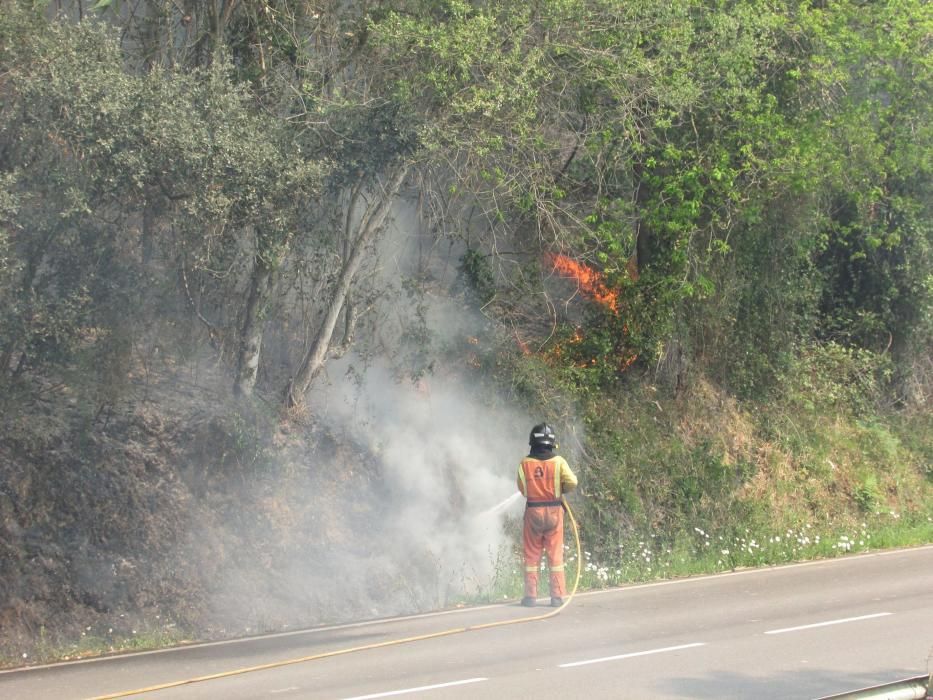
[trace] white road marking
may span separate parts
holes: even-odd
[[[706,643],[692,643],[683,645],[655,649],[612,656],[562,664],[559,665],[560,668],[567,668],[623,659],[673,651],[695,647],[704,646]]]
[[[432,685],[416,687],[385,692],[347,698],[344,700],[371,700],[377,698],[389,697],[425,691],[486,681],[489,678],[481,677],[467,679]]]
[[[878,613],[855,617],[846,618],[804,625],[767,631],[763,634],[778,634],[808,629],[839,624],[876,618],[892,615],[894,613],[886,612]]]

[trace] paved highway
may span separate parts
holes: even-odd
[[[803,564],[663,582],[578,595],[567,609],[548,619],[468,631],[391,645],[387,642],[542,614],[547,608],[525,609],[513,604],[290,633],[282,635],[0,673],[0,698],[29,700],[89,698],[156,686],[171,686],[125,697],[161,699],[348,699],[581,698],[808,699],[929,673],[933,651],[933,545]],[[306,658],[366,646],[364,650],[301,661]],[[178,685],[170,684],[216,674],[217,678]],[[226,675],[261,665],[268,668]]]

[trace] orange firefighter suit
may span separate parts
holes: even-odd
[[[563,508],[560,500],[563,493],[573,490],[577,485],[577,478],[564,458],[549,451],[538,453],[534,452],[524,458],[519,467],[517,481],[518,489],[527,498],[524,516],[523,541],[525,563],[524,590],[525,598],[537,598],[538,572],[543,551],[547,555],[550,577],[550,595],[557,600],[566,594],[563,554]]]

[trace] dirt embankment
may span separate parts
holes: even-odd
[[[372,516],[344,506],[370,480],[364,456],[341,447],[323,428],[291,426],[289,433],[235,405],[219,392],[177,381],[168,381],[103,412],[90,412],[67,394],[0,407],[0,663],[6,665],[185,638],[217,638],[398,611],[417,604],[390,598],[385,588],[336,580],[327,571],[336,559],[366,561],[368,572],[379,572],[379,557],[349,537],[355,521]]]

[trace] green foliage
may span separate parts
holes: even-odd
[[[878,504],[882,500],[878,487],[877,480],[873,474],[868,474],[857,484],[854,495],[854,499],[860,510],[867,513],[874,511]]]
[[[459,271],[475,295],[480,305],[485,305],[495,296],[495,280],[487,257],[483,256],[480,252],[469,248],[461,257]]]
[[[620,297],[627,351],[652,364],[675,333],[731,386],[748,395],[776,387],[798,348],[813,337],[838,339],[843,328],[853,344],[877,351],[881,340],[895,338],[916,349],[922,337],[911,330],[930,313],[922,282],[930,274],[922,210],[929,199],[923,177],[911,178],[904,198],[890,174],[906,172],[891,156],[896,150],[926,173],[929,141],[919,79],[929,67],[922,59],[924,9],[916,2],[898,10],[917,18],[918,26],[893,18],[891,8],[872,8],[870,18],[850,2],[811,12],[791,2],[764,8],[758,3],[695,7],[635,3],[610,11],[603,3],[538,3],[532,17],[525,7],[506,2],[480,7],[462,3],[432,4],[419,19],[391,12],[371,22],[374,45],[412,57],[395,68],[395,98],[422,115],[426,153],[453,165],[456,186],[447,191],[483,204],[519,241],[564,252],[598,270]],[[891,250],[891,258],[859,273],[870,285],[841,274],[831,261],[845,251],[837,201],[842,187],[878,222],[890,206],[912,212],[912,236],[891,228],[858,238],[875,251]],[[611,317],[595,314],[587,318],[586,347],[565,357],[572,363],[608,358],[609,337],[623,335]],[[907,115],[904,126],[891,120],[895,107],[884,103],[883,94],[897,95]],[[887,23],[899,28],[897,41],[876,30]],[[639,275],[628,272],[634,258]],[[906,259],[921,261],[908,270]]]
[[[714,263],[711,274],[717,282],[717,291],[707,300],[698,300],[685,307],[693,320],[690,324],[692,341],[701,351],[700,362],[721,384],[742,397],[759,397],[777,391],[792,367],[803,340],[811,336],[816,322],[816,308],[820,292],[819,282],[812,273],[812,244],[796,233],[812,225],[805,198],[788,195],[787,207],[792,208],[797,202],[796,215],[785,215],[777,211],[758,216],[757,221],[743,225],[734,241],[731,254]]]
[[[856,414],[868,412],[883,401],[884,388],[891,373],[891,357],[856,348],[850,348],[831,342],[802,349],[786,377],[785,392],[791,401],[807,409],[828,412],[837,410]]]
[[[67,363],[78,349],[99,348],[101,359],[113,356],[103,338],[126,337],[133,325],[147,326],[146,309],[154,300],[145,290],[163,269],[146,269],[153,250],[180,261],[185,296],[204,313],[213,303],[218,325],[235,321],[237,312],[219,298],[243,293],[242,276],[216,272],[249,268],[244,256],[253,254],[270,270],[281,265],[319,187],[322,161],[302,155],[295,136],[282,122],[256,109],[248,92],[230,82],[228,65],[219,60],[209,69],[134,75],[126,71],[117,38],[100,24],[49,23],[25,11],[9,14],[2,29],[24,41],[4,42],[6,78],[3,108],[7,118],[1,137],[8,154],[3,175],[11,193],[1,201],[5,249],[14,252],[12,283],[0,289],[4,299],[2,371]],[[145,239],[139,240],[140,219],[149,221]],[[174,282],[158,278],[157,287],[166,288]],[[193,286],[200,292],[196,303],[191,297]]]
[[[585,405],[587,445],[578,465],[583,497],[576,506],[584,531],[588,585],[601,585],[828,556],[878,547],[927,541],[931,525],[930,479],[924,479],[924,451],[929,452],[930,440],[914,426],[906,430],[876,412],[869,421],[818,412],[804,415],[795,405],[775,401],[744,416],[719,415],[708,433],[696,436],[703,412],[714,410],[715,397],[688,399],[689,404],[654,401],[648,391]],[[728,446],[738,442],[747,445],[742,452]]]
[[[242,408],[232,413],[228,418],[225,427],[228,439],[223,442],[230,447],[230,452],[222,457],[220,461],[233,460],[236,472],[249,473],[262,466],[269,450],[268,438],[272,431],[273,424],[270,415],[257,415],[255,410],[245,413]]]
[[[549,1],[534,5],[504,0],[493,4],[416,2],[366,11],[352,4],[326,20],[299,3],[280,3],[272,13],[246,2],[220,25],[195,12],[190,22],[206,29],[210,60],[195,60],[184,70],[125,71],[134,48],[95,22],[48,22],[27,3],[16,3],[0,24],[4,68],[4,193],[0,202],[0,264],[4,265],[3,369],[68,360],[83,343],[127,335],[118,310],[144,306],[139,280],[154,272],[137,262],[141,245],[130,233],[143,215],[154,219],[158,248],[181,272],[185,301],[234,348],[242,323],[241,309],[252,269],[300,278],[338,237],[326,228],[343,216],[342,205],[400,157],[418,159],[423,192],[441,205],[438,225],[468,240],[461,271],[490,311],[521,330],[547,287],[523,260],[509,280],[493,276],[490,252],[503,234],[520,252],[564,251],[599,274],[618,306],[591,304],[582,312],[557,313],[546,333],[531,322],[531,336],[565,385],[585,394],[614,385],[636,356],[644,367],[657,367],[674,346],[683,349],[689,363],[746,398],[776,391],[795,372],[805,378],[798,391],[863,412],[891,381],[905,381],[933,334],[929,201],[930,148],[928,8],[919,2],[864,8],[848,1],[824,7],[741,2],[723,6]],[[256,319],[283,328],[295,322],[292,310],[275,307],[271,280]],[[466,211],[482,211],[482,234],[477,219],[456,220]],[[117,5],[97,10],[115,20]],[[317,51],[300,38],[315,35]]]
[[[712,528],[720,531],[751,520],[748,508],[737,495],[738,489],[754,472],[754,467],[744,460],[730,465],[708,439],[691,444],[673,435],[666,415],[654,403],[625,402],[627,407],[617,415],[601,409],[595,404],[587,411],[586,422],[593,455],[599,455],[599,461],[587,464],[585,489],[587,493],[586,512],[597,520],[589,545],[600,553],[611,549],[614,542],[652,534],[661,540],[694,527]]]
[[[898,415],[893,418],[895,431],[908,453],[915,456],[913,467],[924,473],[929,483],[933,483],[933,440],[929,439],[933,432],[933,414],[928,411],[920,411],[907,415]]]
[[[452,1],[364,7],[351,4],[326,17],[301,3],[241,4],[222,18],[193,10],[185,30],[198,38],[190,48],[155,49],[172,20],[155,4],[136,14],[120,2],[96,8],[137,38],[123,46],[100,24],[49,22],[23,2],[3,18],[2,61],[12,71],[6,87],[4,142],[14,150],[3,171],[8,193],[0,206],[40,233],[29,242],[5,225],[8,267],[44,308],[42,276],[53,252],[69,258],[92,239],[133,277],[124,230],[142,211],[175,236],[162,247],[186,272],[189,302],[234,340],[240,318],[223,300],[242,293],[250,266],[290,274],[297,240],[320,251],[338,237],[331,231],[309,233],[309,222],[324,221],[401,157],[419,161],[422,193],[437,205],[439,229],[461,234],[478,257],[489,254],[505,236],[518,252],[561,251],[594,268],[619,299],[618,314],[587,313],[585,339],[562,357],[575,368],[595,367],[606,385],[630,356],[655,366],[675,344],[723,384],[748,397],[775,389],[791,366],[796,353],[816,339],[893,355],[892,379],[904,384],[933,335],[930,230],[930,9],[920,2],[864,7],[848,1],[813,8],[790,2],[674,5],[639,2],[621,8],[598,1],[482,4]],[[467,260],[483,304],[495,299],[513,322],[527,314],[529,280],[523,263],[510,279],[493,279]],[[26,289],[5,293],[18,350],[56,324],[26,311]],[[73,309],[84,291],[97,301],[94,285],[77,276],[56,302]],[[290,325],[289,310],[271,308],[269,295],[261,319]],[[124,65],[186,66],[133,74]],[[60,311],[61,326],[93,324]]]

